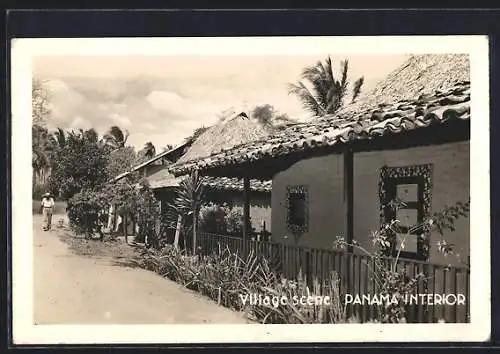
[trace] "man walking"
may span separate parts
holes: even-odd
[[[53,210],[55,204],[53,199],[50,194],[51,193],[45,193],[41,203],[43,218],[44,225],[43,226],[43,231],[47,231],[51,229],[51,225]]]

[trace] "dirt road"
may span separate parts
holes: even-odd
[[[151,272],[114,265],[110,259],[95,259],[74,254],[57,236],[57,229],[47,232],[41,231],[41,217],[35,216],[34,227],[34,308],[36,324],[201,324],[205,323],[228,324],[249,323],[241,313],[237,313],[218,305],[212,301],[173,282]]]

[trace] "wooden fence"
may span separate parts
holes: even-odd
[[[228,248],[234,253],[245,254],[252,250],[255,254],[266,258],[277,273],[289,279],[297,278],[300,271],[310,283],[315,276],[321,282],[328,279],[331,271],[336,271],[340,280],[340,287],[343,298],[349,293],[355,301],[355,295],[359,294],[361,301],[363,295],[377,296],[377,281],[374,271],[374,260],[369,256],[338,250],[329,250],[299,247],[277,243],[248,240],[244,242],[242,238],[211,234],[200,233],[197,239],[201,254],[208,254],[220,248]],[[442,297],[449,294],[448,301],[454,305],[446,305],[442,304],[426,305],[418,298],[412,297],[407,298],[408,304],[405,309],[407,322],[416,323],[432,323],[443,319],[448,323],[469,323],[469,287],[470,283],[469,270],[465,267],[449,267],[442,265],[403,259],[397,261],[396,269],[400,270],[404,269],[409,278],[413,278],[418,274],[424,275],[417,283],[415,295],[422,294],[436,294]],[[367,322],[378,317],[378,307],[351,303],[346,306],[347,316],[354,316],[363,322]],[[389,267],[395,260],[387,257],[384,261],[384,265]],[[458,304],[458,294],[462,294],[465,299],[465,304]]]

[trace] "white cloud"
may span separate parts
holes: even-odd
[[[182,117],[185,119],[198,119],[209,116],[213,116],[221,111],[221,105],[217,105],[206,101],[197,101],[182,97],[174,92],[164,91],[154,91],[147,97],[147,101],[155,108],[173,116]]]
[[[157,127],[153,124],[149,123],[144,123],[140,125],[142,126],[142,127],[148,130],[155,130],[156,128]]]
[[[73,119],[73,120],[70,127],[73,129],[82,129],[86,130],[92,128],[92,123],[89,121],[85,119],[80,116],[78,116]]]
[[[109,117],[111,120],[119,126],[122,127],[130,127],[132,124],[131,120],[128,117],[120,115],[116,113],[112,113]]]

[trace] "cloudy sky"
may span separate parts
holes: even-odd
[[[213,124],[220,112],[232,108],[237,111],[247,110],[258,104],[269,103],[281,112],[304,120],[308,116],[294,96],[288,95],[287,83],[298,81],[302,69],[326,57],[317,55],[285,56],[200,56],[108,56],[37,56],[33,62],[33,76],[46,80],[51,93],[53,116],[48,124],[49,128],[61,127],[67,129],[92,127],[102,134],[112,125],[117,125],[130,131],[129,143],[139,149],[150,140],[159,150],[167,144],[178,144],[197,127]],[[408,58],[404,55],[331,55],[336,69],[342,59],[349,58],[351,79],[357,79],[361,74],[365,76],[365,91],[369,90],[374,84],[400,65]]]

